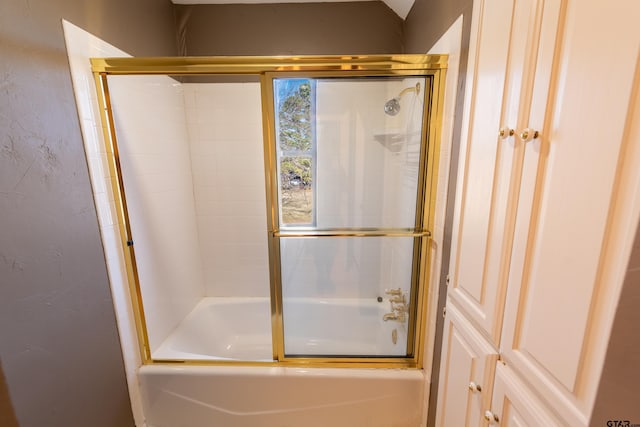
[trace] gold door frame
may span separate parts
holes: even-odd
[[[447,55],[367,55],[363,56],[193,57],[122,58],[92,58],[91,63],[96,85],[107,153],[114,153],[109,162],[113,191],[119,219],[119,230],[126,263],[127,275],[142,360],[144,364],[170,363],[208,365],[371,367],[422,368],[427,315],[431,255],[430,246],[434,218],[444,90]],[[270,276],[273,362],[206,360],[155,360],[151,356],[125,194],[120,167],[120,161],[107,80],[107,75],[252,75],[260,77],[263,117],[265,180],[267,207]],[[303,231],[279,230],[278,182],[276,160],[274,118],[273,79],[279,77],[354,77],[413,76],[426,78],[416,212],[415,228],[409,229],[336,229]],[[407,351],[407,357],[286,357],[284,351],[279,242],[281,238],[310,236],[337,237],[362,237],[373,236],[414,237],[414,245]]]

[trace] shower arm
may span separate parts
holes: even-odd
[[[416,94],[417,96],[420,92],[420,88],[421,88],[419,81],[414,87],[408,87],[404,89],[397,95],[396,99],[398,99],[402,97],[405,93],[414,91]]]

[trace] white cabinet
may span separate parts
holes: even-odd
[[[498,351],[507,367],[498,368],[491,411],[503,412],[511,425],[538,425],[518,396],[531,393],[561,425],[587,425],[597,389],[613,319],[640,210],[640,25],[640,2],[633,0],[592,1],[576,0],[475,0],[471,34],[450,270],[449,300],[457,305],[470,328],[487,339]],[[447,383],[456,369],[469,369],[463,357],[453,356],[454,348],[444,340],[442,358],[447,364],[441,375]],[[447,321],[447,331],[456,330],[454,321]],[[460,403],[459,411],[469,410],[469,404]],[[450,399],[445,389],[439,399]]]
[[[516,219],[508,284],[508,291],[501,347],[505,361],[526,378],[531,386],[548,399],[555,409],[572,425],[586,424],[595,397],[613,316],[611,310],[618,298],[628,255],[624,256],[621,250],[629,242],[635,223],[629,220],[629,200],[637,198],[638,156],[632,154],[640,142],[629,130],[638,124],[637,100],[638,68],[640,2],[634,0],[601,1],[557,1],[559,11],[548,16],[546,4],[542,16],[542,38],[547,37],[546,48],[539,51],[529,113],[517,125],[539,130],[540,137],[523,144],[524,159],[517,173],[521,176],[516,209]],[[545,80],[538,89],[539,70],[552,70],[554,81],[550,91]],[[553,43],[559,53],[554,59]],[[556,37],[546,36],[558,29]],[[558,26],[556,15],[562,16]]]
[[[475,330],[453,304],[449,303],[447,307],[443,337],[443,345],[445,358],[441,362],[441,366],[438,396],[437,425],[462,427],[483,425],[483,413],[490,405],[494,370],[498,355],[497,351]]]
[[[486,411],[484,415],[488,425],[498,425],[502,427],[547,427],[562,426],[564,423],[554,416],[526,386],[515,373],[502,363],[498,363],[496,370],[494,388],[491,409]]]
[[[522,93],[526,91],[525,83],[531,79],[531,62],[534,58],[528,54],[537,40],[525,30],[535,26],[536,9],[540,6],[536,0],[475,0],[474,5],[474,16],[470,46],[458,178],[450,270],[450,284],[449,295],[458,302],[468,315],[495,345],[499,344],[513,225],[513,201],[512,170],[515,162],[521,161],[523,147],[513,135],[521,114]]]

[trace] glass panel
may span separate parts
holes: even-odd
[[[325,356],[405,356],[407,349],[408,316],[411,281],[414,237],[352,237],[298,238],[290,237],[280,239],[282,278],[284,336],[286,355]]]
[[[414,228],[422,133],[425,77],[393,77],[380,78],[274,79],[277,148],[279,171],[280,227],[302,226],[320,229],[343,228]]]
[[[151,354],[154,359],[241,360],[272,360],[269,274],[260,83],[197,83],[183,78],[180,82],[168,76],[110,76],[108,79],[126,197]]]

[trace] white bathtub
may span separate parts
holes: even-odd
[[[293,355],[344,355],[367,356],[373,355],[402,356],[406,355],[407,335],[406,322],[383,321],[383,316],[390,308],[388,301],[380,303],[375,299],[327,299],[291,298],[284,301],[285,353]],[[219,360],[272,361],[271,315],[268,298],[232,298],[206,297],[198,304],[152,354],[154,359]]]
[[[422,370],[402,369],[301,368],[287,367],[146,365],[139,369],[139,378],[147,427],[418,427],[421,420],[425,377]],[[204,298],[153,354],[154,358],[215,360],[226,359],[255,360],[271,360],[270,311],[267,298]],[[392,344],[391,330],[403,327],[395,321],[383,322],[381,317],[389,308],[388,302],[344,300],[323,301],[292,299],[285,303],[285,329],[290,337],[286,348],[292,353],[309,351],[327,354],[367,354],[372,351],[380,351],[385,354],[404,354],[406,340]]]
[[[153,349],[152,354],[153,359],[219,360],[269,361],[273,361],[271,330],[271,312],[268,298],[204,297],[157,349]]]
[[[147,427],[418,427],[420,423],[425,378],[422,370],[378,369],[341,369],[274,367],[202,366],[171,366],[147,365],[140,369],[139,376]]]
[[[314,355],[393,356],[405,356],[407,343],[407,322],[383,321],[383,316],[391,310],[388,300],[379,303],[375,298],[363,299],[326,299],[290,298],[283,301],[285,345],[285,353],[292,355]]]

